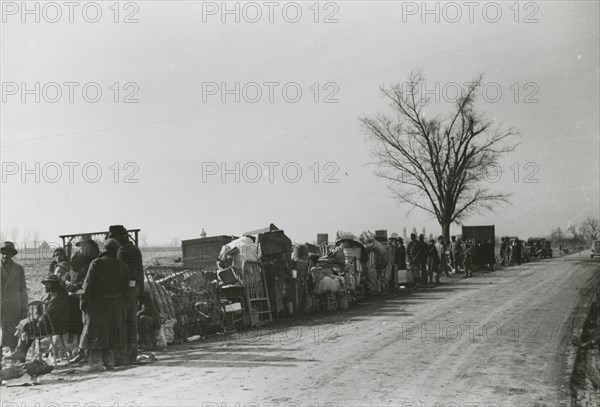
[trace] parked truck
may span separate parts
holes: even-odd
[[[490,239],[495,242],[495,225],[486,225],[484,226],[462,226],[462,239],[463,241],[476,239],[482,242],[486,242]]]
[[[495,225],[471,226],[466,226],[462,225],[462,235],[461,237],[463,242],[470,240],[474,241],[476,240],[482,243],[490,241],[495,245]],[[485,257],[482,260],[483,264],[488,264],[492,265],[496,263],[495,259],[496,255],[494,250],[491,248],[488,250],[481,251],[481,255]]]

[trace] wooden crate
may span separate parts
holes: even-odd
[[[182,247],[183,265],[186,267],[199,267],[211,269],[216,268],[216,262],[222,247],[227,244],[238,238],[236,236],[220,235],[210,237],[186,240],[182,240]]]

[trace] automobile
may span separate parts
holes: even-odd
[[[527,243],[529,248],[530,257],[543,258],[548,258],[546,257],[553,258],[553,251],[551,247],[550,241],[543,238],[529,238]]]
[[[596,240],[592,242],[591,251],[591,258],[593,258],[595,256],[599,256],[600,258],[600,240]]]

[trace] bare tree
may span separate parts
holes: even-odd
[[[583,236],[591,241],[597,240],[599,236],[600,228],[598,219],[590,217],[587,217],[582,223],[579,228],[580,232]]]
[[[31,232],[32,231],[28,230],[24,232],[23,239],[24,249],[27,249],[28,243],[30,238]]]
[[[142,233],[141,236],[141,243],[142,247],[147,247],[148,243],[148,237],[147,233]]]
[[[564,243],[566,236],[560,227],[558,227],[550,232],[550,240],[554,245],[558,245]]]
[[[509,194],[492,191],[482,184],[498,167],[497,160],[505,154],[514,151],[517,145],[510,142],[512,137],[519,134],[513,129],[505,129],[484,118],[475,108],[478,94],[482,86],[481,76],[463,87],[462,94],[458,96],[450,114],[446,117],[426,117],[425,111],[431,100],[422,94],[426,79],[418,72],[412,72],[406,84],[397,84],[381,89],[396,114],[393,119],[383,115],[361,118],[365,132],[374,143],[373,153],[378,167],[377,175],[392,182],[390,187],[399,201],[421,209],[434,216],[441,226],[444,239],[448,242],[451,223],[462,221],[467,215],[493,209],[496,204],[509,202]]]
[[[15,227],[11,231],[11,235],[12,241],[16,246],[18,243],[17,241],[20,233],[19,229]]]

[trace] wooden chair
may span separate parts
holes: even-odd
[[[56,367],[56,351],[53,339],[57,334],[60,339],[60,342],[66,355],[69,355],[61,333],[55,332],[52,322],[48,315],[48,319],[44,319],[43,328],[38,328],[38,316],[46,313],[47,307],[47,303],[42,300],[35,300],[28,303],[27,310],[27,317],[29,325],[32,330],[34,338],[37,339],[37,352],[35,352],[35,339],[32,347],[32,351],[37,359],[41,359],[44,352],[42,349],[42,339],[49,338],[50,340],[49,350],[53,357],[54,364]]]

